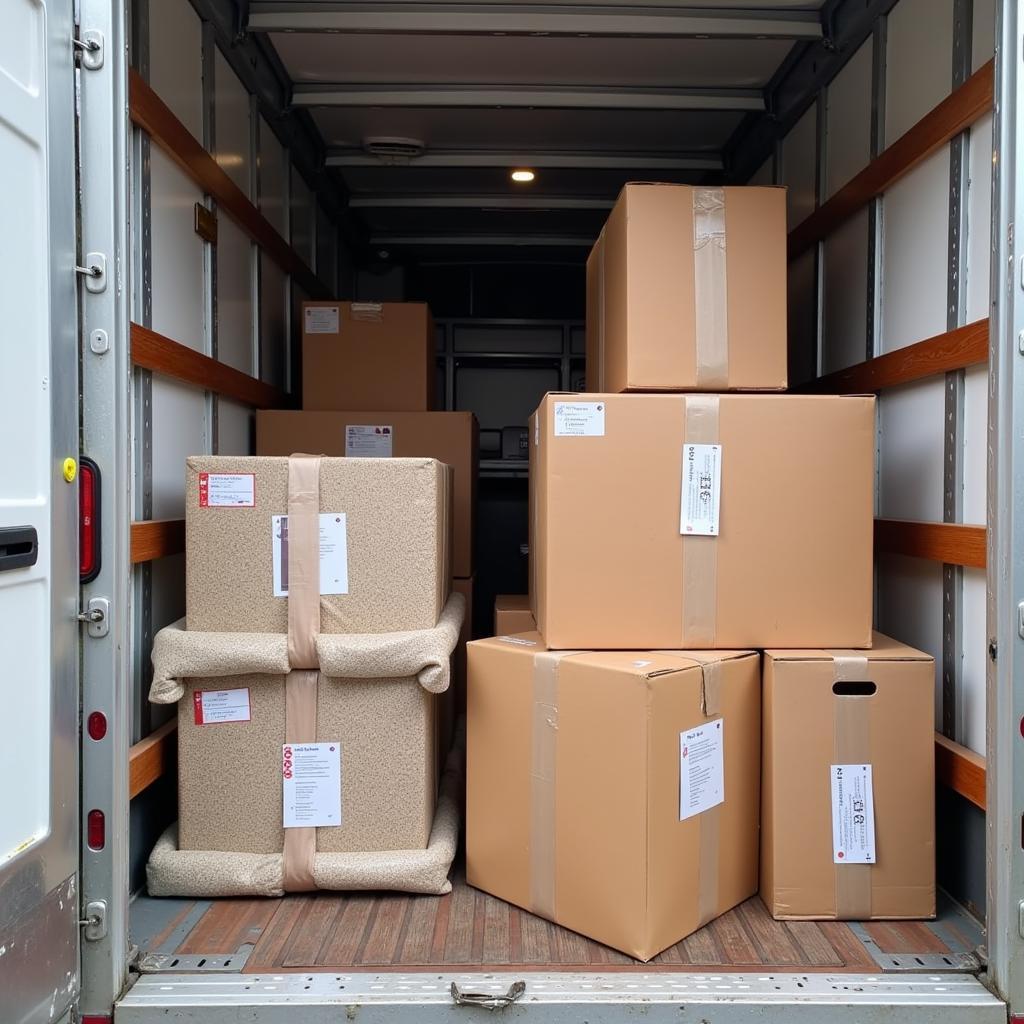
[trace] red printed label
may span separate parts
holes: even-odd
[[[248,473],[229,474],[201,472],[199,476],[198,487],[199,507],[204,508],[220,507],[229,508],[255,508],[255,481],[254,474]]]
[[[251,721],[250,692],[248,687],[222,690],[195,691],[193,695],[194,721],[197,726],[238,722],[246,722]]]

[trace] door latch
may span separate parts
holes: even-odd
[[[77,923],[84,929],[83,934],[85,941],[99,941],[107,936],[107,901],[98,900],[86,903],[84,910],[85,916]]]
[[[451,993],[454,1004],[462,1006],[477,1006],[491,1010],[504,1009],[517,1001],[525,994],[526,986],[524,981],[520,980],[513,983],[505,994],[497,993],[471,992],[462,990],[454,981],[451,985]]]
[[[86,255],[85,265],[75,267],[75,272],[85,278],[86,290],[92,293],[102,293],[106,287],[106,258],[104,254],[97,252],[91,252]]]
[[[104,38],[101,32],[94,30],[86,30],[81,32],[79,37],[72,39],[72,45],[78,57],[80,67],[89,70],[99,70],[104,64]]]
[[[86,623],[88,636],[92,638],[102,638],[109,634],[109,600],[104,597],[93,597],[88,600],[85,612],[80,612],[77,616],[78,621]]]

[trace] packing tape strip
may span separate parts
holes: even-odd
[[[836,764],[870,764],[870,696],[837,696],[833,703],[834,755]],[[840,920],[862,920],[870,918],[872,906],[872,865],[866,864],[834,865],[836,905],[836,918]],[[869,680],[869,663],[867,657],[855,651],[829,651],[833,658],[833,683],[863,681]]]
[[[533,658],[533,716],[531,734],[530,863],[530,911],[548,919],[554,919],[556,902],[555,881],[556,859],[556,791],[555,786],[558,720],[558,669],[561,659],[582,652],[574,651],[538,652]]]
[[[291,455],[288,461],[288,650],[290,667],[294,669],[314,669],[319,667],[315,644],[316,635],[320,632],[320,598],[319,481],[321,456]]]
[[[693,192],[693,236],[696,380],[697,388],[711,391],[725,390],[728,379],[728,304],[725,190],[721,188],[695,188]]]
[[[718,804],[700,815],[700,827],[698,873],[698,919],[701,927],[719,915],[719,857],[721,814],[722,805]],[[702,712],[706,718],[713,719],[721,714],[721,660],[704,660],[698,657],[702,667]]]
[[[295,744],[316,742],[319,671],[301,669],[290,672],[285,678],[285,700],[286,704],[285,737],[287,743]],[[313,874],[316,852],[316,827],[311,827],[285,828],[282,860],[283,888],[289,892],[309,891],[317,888]]]
[[[716,636],[717,614],[717,536],[682,536],[682,647],[713,647]],[[705,444],[717,444],[719,436],[719,397],[715,395],[686,395],[685,400],[684,429],[684,443]]]

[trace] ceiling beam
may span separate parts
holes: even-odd
[[[441,168],[505,168],[514,167],[613,170],[713,171],[722,169],[722,160],[715,154],[654,155],[641,153],[616,153],[612,152],[584,153],[478,151],[432,151],[407,159],[383,159],[360,150],[335,149],[327,151],[326,166],[342,168],[377,167],[390,165]]]
[[[391,2],[379,0],[354,4],[342,2],[300,2],[296,0],[250,0],[248,29],[261,32],[317,32],[393,34],[521,35],[696,38],[753,38],[815,40],[823,36],[817,12],[803,10],[769,9],[732,10],[670,7],[647,3],[642,8],[624,3],[599,4],[567,2],[552,6],[536,3]]]
[[[598,87],[552,88],[525,86],[435,85],[349,85],[339,84],[299,84],[293,88],[292,103],[294,107],[319,107],[484,108],[709,111],[741,111],[764,112],[765,106],[762,91],[755,89],[652,89],[631,88],[607,89]]]
[[[607,211],[615,204],[613,199],[567,197],[547,197],[540,195],[467,195],[461,194],[381,195],[361,195],[352,195],[348,204],[349,208],[366,209],[398,208],[402,209],[431,208],[450,209],[467,208],[479,210],[592,210]]]
[[[530,247],[590,248],[594,243],[594,237],[511,234],[513,235],[447,235],[384,234],[371,237],[370,245],[376,247],[401,246],[417,246],[440,247],[448,246],[511,247],[519,248]]]

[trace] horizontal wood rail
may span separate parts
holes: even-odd
[[[281,408],[293,405],[291,397],[285,392],[193,349],[138,324],[132,322],[130,329],[131,359],[134,366],[152,371],[254,408]]]
[[[990,60],[883,152],[829,199],[790,232],[788,238],[788,256],[791,261],[833,232],[872,200],[883,193],[920,163],[993,108],[994,88],[994,61]]]
[[[971,750],[956,743],[941,734],[935,733],[936,779],[941,784],[954,791],[984,811],[986,807],[986,763],[985,758]]]
[[[171,773],[176,763],[177,755],[177,723],[175,719],[171,719],[148,736],[131,747],[129,751],[129,797],[134,798],[163,776]]]
[[[182,168],[202,191],[215,199],[219,209],[223,209],[256,244],[274,260],[283,271],[293,276],[311,298],[332,298],[329,290],[321,283],[312,270],[195,138],[136,70],[129,69],[129,113],[133,123],[149,134],[150,138]]]
[[[986,564],[986,530],[983,526],[882,519],[875,519],[874,536],[876,553],[887,553],[931,560],[945,564],[984,568]]]
[[[177,554],[183,553],[185,545],[184,519],[165,519],[159,520],[136,521],[131,524],[130,541],[131,564],[138,564]]]
[[[983,319],[911,345],[896,350],[817,379],[800,389],[817,392],[855,394],[869,393],[911,383],[940,374],[988,362],[989,320]]]

